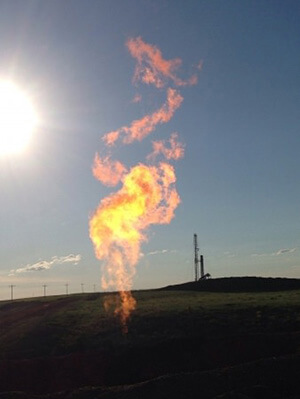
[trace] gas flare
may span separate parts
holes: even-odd
[[[175,72],[180,66],[182,62],[180,58],[176,58],[171,60],[166,60],[162,57],[162,53],[156,46],[146,43],[139,37],[137,38],[132,38],[127,41],[127,46],[132,56],[137,59],[137,65],[135,70],[134,79],[135,81],[140,80],[147,84],[153,84],[158,88],[164,87],[167,79],[171,80],[178,86],[195,85],[197,82],[197,75],[193,75],[187,80],[182,80],[176,76]]]
[[[177,160],[183,157],[184,155],[184,145],[176,140],[178,139],[178,133],[173,133],[168,141],[170,145],[169,149],[166,145],[166,144],[165,140],[157,141],[153,141],[152,144],[153,148],[153,152],[146,158],[151,159],[155,159],[155,157],[161,153],[166,159],[170,160],[172,159]]]
[[[157,124],[167,123],[173,116],[175,112],[180,106],[184,98],[174,89],[169,88],[167,92],[167,101],[157,110],[153,113],[149,115],[145,115],[143,118],[133,121],[130,126],[124,126],[117,130],[107,133],[103,138],[104,142],[108,145],[114,144],[119,138],[122,133],[126,136],[123,139],[123,143],[127,144],[131,143],[136,140],[140,141],[148,135],[155,129]]]
[[[168,147],[165,140],[153,142],[153,151],[147,158],[152,164],[139,163],[129,169],[118,160],[112,161],[110,155],[112,147],[120,139],[123,144],[129,144],[135,141],[140,141],[154,131],[159,124],[167,123],[172,117],[183,101],[183,97],[176,89],[169,87],[166,92],[167,100],[161,107],[152,113],[131,122],[131,124],[105,134],[102,138],[109,151],[109,155],[101,156],[97,153],[94,160],[93,171],[94,176],[104,184],[108,186],[115,186],[122,182],[122,187],[116,192],[101,200],[100,204],[90,219],[89,226],[91,239],[94,245],[95,254],[98,259],[103,261],[102,269],[102,287],[106,290],[117,290],[120,295],[107,297],[104,304],[106,309],[113,305],[115,314],[119,316],[123,327],[123,331],[127,333],[127,321],[131,313],[136,307],[136,301],[130,291],[137,264],[141,255],[141,244],[147,240],[146,231],[151,224],[168,224],[173,219],[175,210],[180,202],[180,198],[175,187],[176,178],[174,167],[166,162],[154,163],[156,156],[160,153],[168,160],[181,158],[184,154],[184,146],[179,142],[177,133],[173,133],[168,141]],[[196,74],[186,81],[181,80],[175,73],[181,63],[181,59],[164,60],[161,51],[156,47],[146,43],[140,38],[128,39],[127,46],[131,54],[137,61],[134,79],[153,85],[158,88],[164,87],[168,79],[178,86],[182,86],[195,84],[197,80]]]
[[[119,161],[111,161],[109,156],[102,159],[97,153],[95,156],[93,168],[93,174],[95,178],[99,180],[105,185],[110,186],[114,186],[118,184],[122,177],[127,171],[126,167]]]
[[[121,294],[121,302],[115,311],[120,317],[124,325],[130,313],[135,307],[135,301],[130,292],[133,277],[135,273],[135,266],[139,260],[141,243],[146,240],[145,230],[149,225],[169,223],[174,215],[174,211],[181,200],[174,186],[176,179],[173,167],[166,163],[162,163],[158,166],[149,166],[142,164],[133,167],[123,179],[123,187],[116,193],[102,200],[98,208],[90,221],[90,235],[93,242],[97,258],[105,261],[102,279],[102,286],[106,289],[117,289]]]

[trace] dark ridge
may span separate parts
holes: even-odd
[[[198,291],[225,292],[261,292],[280,291],[295,290],[300,289],[300,279],[292,278],[275,278],[253,277],[228,277],[224,278],[221,278],[202,280],[180,284],[167,286],[159,289],[162,290],[175,290]]]

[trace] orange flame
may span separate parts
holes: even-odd
[[[125,166],[121,162],[117,161],[111,161],[109,157],[106,157],[102,159],[100,157],[97,153],[94,160],[93,171],[94,177],[99,180],[104,184],[108,186],[114,186],[118,184],[122,177],[127,171]]]
[[[132,56],[137,59],[137,64],[134,77],[135,80],[141,80],[145,83],[150,84],[154,84],[157,88],[161,88],[165,86],[165,79],[169,78],[178,86],[195,85],[197,82],[197,77],[195,74],[185,81],[179,78],[175,74],[175,72],[181,64],[182,62],[180,58],[176,58],[171,60],[166,60],[162,57],[162,53],[156,46],[146,43],[139,37],[137,38],[132,38],[127,41],[127,46]]]
[[[176,179],[173,167],[166,163],[162,163],[157,167],[140,164],[132,168],[128,174],[123,177],[123,187],[116,193],[102,200],[90,221],[90,236],[94,244],[96,255],[98,259],[106,261],[102,280],[102,284],[105,289],[117,289],[121,294],[121,305],[114,311],[119,315],[124,326],[130,313],[135,307],[135,301],[130,292],[126,292],[131,288],[132,279],[135,273],[135,268],[140,256],[140,244],[147,239],[143,231],[151,224],[162,224],[169,223],[174,215],[174,211],[181,200],[174,186]]]
[[[115,143],[119,138],[121,133],[125,134],[123,141],[123,143],[127,144],[131,143],[136,140],[140,141],[149,134],[155,129],[157,124],[167,123],[173,116],[175,112],[180,106],[184,98],[174,89],[169,88],[167,92],[167,101],[157,110],[153,113],[149,115],[145,115],[143,118],[133,121],[129,127],[127,126],[122,127],[116,131],[111,132],[106,134],[103,139],[107,145],[111,145]]]
[[[121,162],[111,160],[109,155],[102,158],[96,153],[93,168],[93,175],[105,185],[114,186],[121,181],[123,185],[120,190],[103,199],[91,218],[89,224],[90,237],[93,243],[97,258],[103,261],[102,286],[105,290],[117,290],[119,295],[106,298],[104,304],[106,309],[113,304],[115,314],[119,316],[123,327],[123,332],[127,332],[127,321],[136,306],[136,301],[130,291],[135,273],[135,267],[140,257],[142,243],[147,240],[146,231],[151,224],[168,224],[174,216],[174,212],[181,200],[175,188],[176,177],[173,166],[165,162],[151,166],[141,163],[131,168],[129,172]],[[181,59],[165,60],[157,47],[146,43],[140,38],[128,39],[127,46],[131,54],[137,61],[134,79],[161,88],[166,85],[167,80],[171,80],[175,85],[180,86],[192,85],[197,83],[197,76],[193,75],[186,81],[179,79],[175,73],[181,64]],[[169,122],[184,99],[177,90],[169,87],[167,91],[167,100],[161,107],[152,113],[131,122],[131,124],[105,134],[102,139],[109,148],[121,139],[123,144],[129,144],[135,141],[140,141],[156,129],[157,125]],[[169,145],[163,140],[153,142],[153,152],[147,157],[154,162],[156,156],[161,154],[168,160],[181,158],[184,154],[184,145],[177,141],[178,137],[177,133],[173,133],[168,141]],[[132,102],[139,102],[142,98],[137,94]]]
[[[153,151],[149,156],[148,154],[148,159],[155,159],[155,158],[159,153],[163,154],[165,158],[169,160],[172,159],[177,160],[183,157],[184,155],[184,148],[183,144],[177,141],[178,137],[178,133],[173,133],[168,141],[170,144],[170,148],[167,148],[165,144],[165,140],[152,142],[153,147]]]

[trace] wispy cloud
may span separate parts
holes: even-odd
[[[285,248],[283,249],[279,249],[278,251],[271,253],[261,253],[259,254],[255,253],[250,256],[254,257],[259,257],[274,256],[278,256],[295,252],[296,250],[296,248]]]
[[[146,256],[150,256],[162,254],[171,253],[175,253],[178,251],[174,249],[170,250],[171,249],[163,249],[161,250],[157,250],[149,252],[143,255]]]
[[[292,248],[290,249],[281,249],[277,251],[274,255],[279,256],[277,255],[281,255],[287,253],[292,253],[296,251],[296,248]]]
[[[227,251],[225,252],[224,253],[225,257],[229,258],[233,258],[236,257],[236,254],[232,253],[228,251]]]
[[[159,254],[163,254],[169,252],[169,250],[168,249],[164,249],[162,250],[158,250],[150,252],[145,254],[145,256],[150,256]]]
[[[38,271],[48,270],[52,268],[53,266],[57,265],[61,265],[67,263],[72,263],[76,265],[80,262],[81,258],[80,254],[77,255],[71,254],[70,255],[58,257],[56,256],[52,257],[51,260],[47,261],[45,260],[41,260],[33,264],[28,264],[25,266],[17,269],[13,269],[11,270],[9,275],[12,276],[16,274],[31,272]]]

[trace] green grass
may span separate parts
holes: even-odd
[[[294,291],[263,293],[220,293],[181,291],[137,291],[133,293],[137,301],[137,308],[128,324],[129,330],[127,336],[123,335],[118,320],[112,312],[106,313],[103,307],[104,294],[88,294],[29,299],[10,302],[0,302],[0,354],[1,358],[12,357],[29,357],[64,354],[79,350],[92,350],[110,347],[136,346],[149,343],[162,342],[171,338],[193,337],[202,336],[206,337],[235,334],[270,332],[288,332],[298,330],[300,325],[300,290]]]
[[[0,302],[0,389],[36,392],[46,392],[72,389],[82,386],[108,386],[132,384],[165,375],[221,369],[264,359],[291,358],[300,352],[300,291],[291,291],[263,293],[223,293],[180,291],[136,291],[137,307],[128,323],[128,334],[123,334],[119,321],[110,310],[107,314],[103,307],[103,301],[107,294],[86,294],[29,299],[10,302]]]

